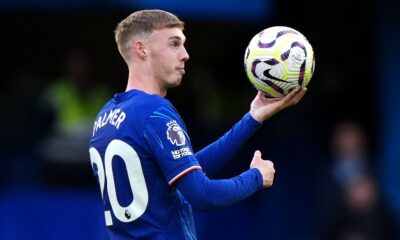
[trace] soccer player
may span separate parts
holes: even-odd
[[[273,184],[274,172],[273,162],[262,160],[260,151],[256,151],[250,165],[250,169],[231,179],[212,180],[207,177],[218,171],[259,127],[266,120],[279,111],[298,102],[305,93],[306,89],[296,89],[282,99],[267,99],[260,91],[251,103],[250,111],[223,136],[212,144],[195,153],[192,148],[185,124],[176,109],[165,97],[169,88],[179,86],[185,71],[185,62],[190,58],[184,46],[185,38],[183,33],[184,23],[173,14],[160,10],[144,10],[133,13],[117,25],[115,36],[119,51],[130,69],[126,92],[118,93],[102,108],[95,121],[89,151],[93,170],[100,185],[104,206],[105,221],[110,239],[196,239],[191,207],[200,210],[207,210],[227,206],[244,199],[260,189],[269,187]]]

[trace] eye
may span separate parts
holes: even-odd
[[[180,46],[180,42],[178,41],[172,41],[170,44],[170,46],[175,47],[175,48]]]

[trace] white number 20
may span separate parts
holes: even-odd
[[[122,222],[132,222],[142,215],[146,210],[148,203],[148,192],[140,160],[135,150],[128,144],[120,140],[113,140],[108,145],[105,152],[104,166],[99,152],[93,147],[89,149],[92,168],[94,169],[94,164],[97,164],[97,173],[101,191],[102,198],[104,199],[104,193],[105,183],[107,179],[107,190],[110,204],[115,217]],[[114,173],[112,167],[112,163],[114,156],[118,156],[123,160],[125,164],[133,199],[131,203],[125,207],[121,206],[117,198],[116,187],[115,188]],[[106,209],[105,214],[106,225],[108,226],[113,225],[110,211]]]

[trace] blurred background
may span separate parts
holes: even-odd
[[[251,38],[266,27],[277,25],[289,26],[302,32],[312,44],[316,58],[316,68],[305,97],[297,106],[287,109],[265,123],[263,128],[247,143],[231,163],[218,174],[217,178],[232,177],[247,169],[255,149],[260,149],[266,159],[274,161],[277,170],[273,187],[233,206],[206,213],[195,212],[198,237],[204,239],[400,239],[400,80],[397,74],[400,64],[400,20],[398,16],[399,2],[366,0],[361,3],[341,0],[330,2],[317,1],[257,0],[58,0],[1,0],[0,5],[1,42],[0,135],[0,240],[33,239],[106,239],[100,192],[91,168],[88,151],[88,140],[96,113],[113,94],[125,90],[128,71],[114,44],[113,32],[117,23],[134,11],[147,8],[159,8],[173,12],[186,22],[187,49],[191,57],[182,86],[169,91],[167,98],[173,102],[186,122],[195,150],[201,149],[226,131],[249,110],[249,105],[256,92],[246,77],[243,65],[244,51]]]

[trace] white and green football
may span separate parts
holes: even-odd
[[[245,52],[244,60],[245,70],[250,81],[255,88],[265,93],[269,97],[275,98],[282,97],[288,94],[292,89],[307,86],[313,74],[314,70],[315,62],[313,49],[311,45],[303,34],[296,30],[285,26],[275,26],[263,30],[252,38]]]

